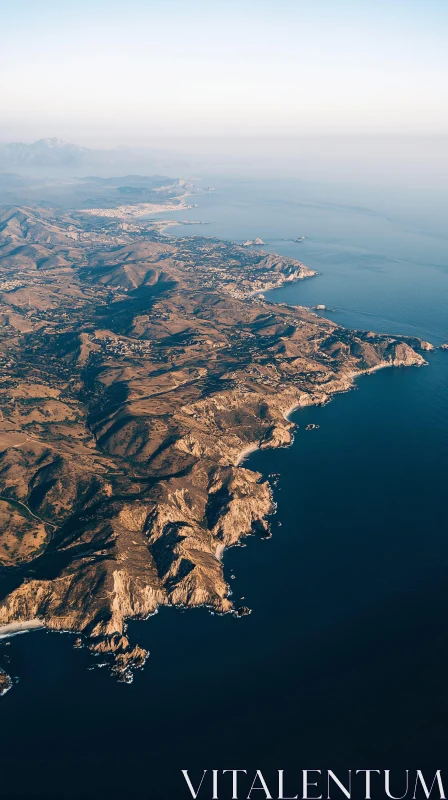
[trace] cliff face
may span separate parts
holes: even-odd
[[[39,619],[50,629],[79,631],[91,649],[109,661],[113,672],[127,681],[148,655],[125,637],[126,619],[147,617],[163,604],[212,607],[221,612],[233,611],[221,563],[222,550],[255,531],[268,533],[267,517],[273,510],[270,487],[259,474],[238,465],[246,449],[287,446],[295,426],[286,418],[292,408],[326,402],[332,394],[349,389],[356,374],[385,366],[422,365],[425,342],[345,330],[303,308],[276,306],[254,296],[253,291],[315,274],[299,262],[208,239],[161,239],[149,223],[134,227],[110,220],[10,209],[0,219],[0,365],[0,515],[4,524],[0,539],[0,625]],[[10,685],[0,671],[0,689]]]

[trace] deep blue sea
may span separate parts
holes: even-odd
[[[130,624],[130,637],[152,651],[147,665],[130,686],[116,684],[103,670],[93,669],[87,652],[71,648],[73,637],[39,632],[14,637],[10,643],[11,672],[21,680],[0,702],[0,797],[60,798],[149,798],[153,800],[180,800],[191,797],[179,770],[187,767],[195,779],[204,769],[262,769],[267,779],[275,770],[332,769],[342,776],[347,769],[448,768],[448,608],[447,581],[448,351],[434,350],[425,368],[387,369],[358,380],[357,390],[336,397],[328,406],[294,413],[299,428],[291,448],[253,453],[246,464],[264,474],[279,473],[271,540],[252,539],[225,554],[225,566],[234,594],[254,611],[240,620],[196,611],[165,609],[149,621]],[[268,293],[272,301],[309,305],[326,304],[331,318],[348,327],[418,335],[438,345],[448,340],[448,235],[445,227],[448,205],[443,194],[405,190],[292,181],[206,179],[217,191],[197,198],[198,208],[176,213],[179,219],[208,222],[202,227],[181,226],[168,233],[209,235],[239,241],[260,236],[270,250],[294,256],[318,271],[320,276]],[[304,431],[309,422],[318,423],[319,430]],[[211,798],[210,786],[204,787],[200,797]]]

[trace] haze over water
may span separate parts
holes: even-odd
[[[160,800],[190,796],[179,771],[184,767],[200,777],[203,768],[261,768],[267,777],[275,770],[389,768],[446,768],[448,621],[445,584],[448,561],[446,505],[448,352],[436,350],[425,368],[386,369],[358,380],[358,390],[336,397],[328,406],[294,413],[299,428],[292,448],[253,453],[246,465],[264,474],[280,473],[270,541],[249,538],[246,546],[225,553],[226,571],[233,593],[254,611],[240,620],[197,611],[164,609],[150,621],[130,624],[130,637],[152,651],[150,660],[131,686],[116,685],[103,670],[87,670],[92,662],[86,651],[71,650],[72,637],[38,632],[11,639],[11,673],[21,680],[0,704],[0,745],[4,768],[0,796],[29,795],[47,797],[148,797]],[[207,178],[203,182],[216,185],[216,193],[198,198],[198,208],[177,213],[179,219],[208,221],[207,227],[182,226],[167,233],[208,235],[240,241],[261,236],[271,251],[292,255],[319,272],[319,276],[269,293],[270,301],[328,306],[327,316],[348,327],[417,335],[437,345],[448,340],[448,289],[447,237],[442,223],[448,209],[441,193],[340,185],[302,181]],[[305,432],[308,422],[318,423],[320,430]]]

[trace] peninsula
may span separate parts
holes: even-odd
[[[122,680],[131,681],[133,669],[143,666],[148,653],[126,637],[126,620],[147,617],[163,605],[202,606],[243,615],[248,609],[234,609],[221,558],[223,551],[254,531],[269,532],[268,516],[274,512],[270,484],[241,464],[242,456],[256,448],[288,446],[295,426],[287,418],[293,409],[326,402],[335,393],[351,389],[355,376],[381,367],[422,365],[428,344],[418,339],[346,330],[303,307],[275,305],[258,296],[264,290],[313,276],[314,272],[299,261],[211,238],[163,236],[157,223],[142,218],[140,208],[116,205],[112,214],[109,209],[57,210],[47,207],[3,207],[0,216],[0,635],[30,627],[73,632]],[[12,686],[6,667],[0,674],[0,695]]]

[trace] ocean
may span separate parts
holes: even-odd
[[[296,411],[292,417],[299,427],[291,448],[252,453],[244,464],[266,475],[279,473],[271,540],[252,537],[225,554],[224,561],[234,596],[252,609],[252,615],[239,619],[198,610],[163,609],[148,621],[129,624],[130,638],[151,650],[151,658],[130,686],[115,683],[104,670],[94,669],[86,650],[72,650],[73,636],[36,632],[14,637],[9,644],[11,674],[20,676],[20,681],[0,702],[1,797],[85,798],[145,797],[157,800],[180,800],[191,796],[180,771],[187,767],[196,784],[205,769],[262,769],[267,779],[283,768],[291,776],[303,769],[334,769],[342,778],[348,769],[442,769],[448,766],[446,757],[448,632],[446,577],[448,566],[446,482],[448,459],[448,351],[428,353],[428,367],[385,369],[357,380],[356,390],[336,397],[327,406]],[[203,226],[180,225],[167,233],[214,236],[239,241],[261,237],[270,251],[295,256],[320,275],[267,293],[269,301],[313,306],[325,303],[327,316],[348,327],[421,336],[436,345],[448,341],[448,238],[444,225],[448,205],[442,194],[389,187],[316,183],[294,180],[228,179],[206,176],[203,183],[214,183],[216,192],[197,197],[198,207],[166,216],[208,223]],[[305,431],[307,423],[319,424],[319,430]]]

